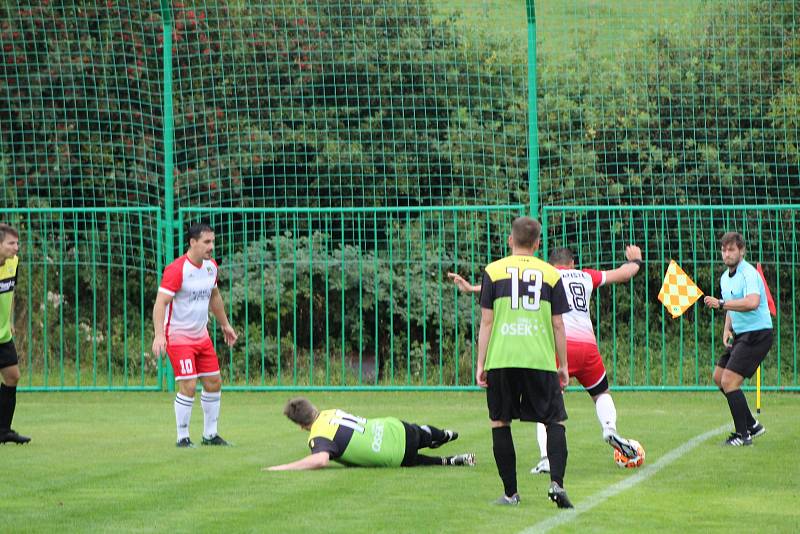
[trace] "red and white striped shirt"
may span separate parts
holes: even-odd
[[[193,264],[187,256],[183,255],[175,260],[166,267],[158,291],[174,297],[168,308],[165,319],[165,333],[168,343],[174,345],[194,344],[209,339],[207,327],[209,311],[209,304],[213,288],[217,287],[218,267],[214,260],[205,260],[199,265]]]
[[[568,341],[593,344],[597,344],[590,313],[589,304],[593,289],[604,285],[606,281],[606,272],[589,269],[582,270],[559,268],[562,280],[570,307],[570,311],[562,316]]]

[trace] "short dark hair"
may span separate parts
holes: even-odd
[[[731,244],[735,244],[737,248],[741,250],[741,249],[745,248],[744,240],[741,234],[737,232],[726,232],[720,239],[720,244],[722,248],[724,248]]]
[[[319,412],[315,406],[307,399],[303,397],[298,397],[288,401],[284,409],[284,415],[296,424],[303,426],[311,425],[317,417]]]
[[[568,265],[574,261],[574,256],[571,250],[568,248],[561,247],[563,248],[556,248],[549,256],[549,263],[552,265],[560,265],[564,266]]]
[[[515,245],[524,248],[532,248],[537,242],[541,235],[541,224],[536,220],[530,217],[524,216],[515,219],[512,224],[512,237]]]
[[[6,234],[10,234],[19,240],[19,234],[16,229],[9,225],[4,223],[0,223],[0,242],[4,241],[6,237]]]
[[[211,226],[205,223],[195,223],[189,227],[188,232],[188,240],[196,239],[195,240],[199,239],[202,233],[206,232],[215,233]]]

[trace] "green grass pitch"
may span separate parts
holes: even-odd
[[[472,468],[347,469],[336,466],[318,472],[262,473],[262,466],[294,460],[306,454],[305,434],[282,416],[282,405],[293,393],[228,393],[223,395],[220,433],[236,447],[176,450],[171,393],[20,393],[15,428],[34,437],[31,445],[0,447],[4,470],[0,506],[4,532],[185,532],[456,532],[521,531],[561,512],[545,499],[548,478],[527,474],[538,455],[533,424],[514,423],[521,506],[499,510],[488,503],[503,492],[494,464],[484,398],[482,393],[314,393],[307,395],[321,408],[338,407],[366,417],[389,415],[459,430],[461,438],[437,451],[446,454],[475,451],[479,464]],[[769,430],[750,448],[723,449],[721,432],[642,482],[561,525],[559,531],[575,532],[636,531],[728,531],[733,525],[757,527],[761,532],[795,532],[800,522],[800,479],[795,446],[800,425],[796,394],[766,394],[761,420]],[[729,421],[728,407],[719,393],[627,393],[616,393],[620,433],[643,442],[648,465],[687,441]],[[635,474],[614,466],[611,449],[602,442],[593,407],[585,393],[571,392],[567,394],[569,459],[566,486],[576,507],[609,486]],[[203,415],[197,403],[191,427],[193,440],[199,442]]]

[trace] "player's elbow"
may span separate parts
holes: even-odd
[[[760,295],[756,294],[752,294],[745,297],[745,306],[747,307],[747,311],[751,311],[755,310],[759,307],[760,303]]]
[[[330,459],[329,454],[325,453],[314,454],[313,468],[323,468],[329,465]]]

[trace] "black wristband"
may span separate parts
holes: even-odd
[[[643,267],[644,263],[642,260],[636,259],[634,260],[628,260],[627,263],[633,263],[637,265],[640,269]]]

